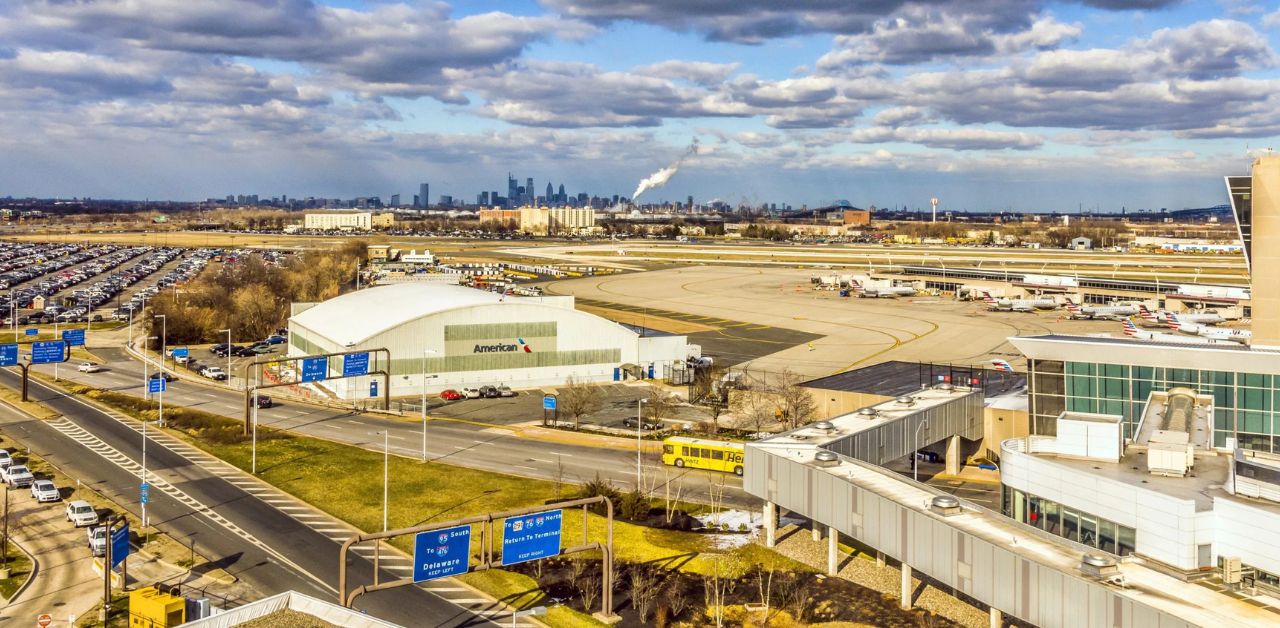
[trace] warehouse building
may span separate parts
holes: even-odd
[[[376,287],[348,293],[318,304],[295,304],[289,323],[289,356],[297,356],[384,348],[389,350],[391,396],[418,395],[425,385],[428,393],[453,388],[505,384],[513,388],[563,385],[568,377],[595,382],[613,381],[637,374],[654,378],[665,378],[673,367],[684,364],[688,349],[686,336],[645,337],[612,321],[575,309],[573,296],[520,297],[437,283],[414,282]],[[322,384],[343,399],[369,395],[369,378],[327,380]]]

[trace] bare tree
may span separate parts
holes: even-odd
[[[775,572],[776,568],[773,561],[766,561],[768,562],[756,566],[754,578],[761,605],[764,607],[763,624],[768,626],[772,597],[772,591]]]
[[[633,606],[637,612],[642,623],[647,622],[649,613],[660,592],[658,585],[659,575],[656,569],[650,565],[644,564],[637,564],[632,566],[629,579],[631,600]]]
[[[707,476],[708,486],[708,503],[710,510],[712,525],[718,528],[721,524],[720,520],[720,516],[724,509],[724,497],[726,489],[726,481],[727,477],[718,473],[716,477]]]
[[[735,581],[732,567],[736,566],[736,560],[727,555],[719,554],[712,557],[713,568],[711,573],[703,576],[704,605],[717,628],[722,628],[725,624],[725,605],[728,595],[733,592]]]
[[[767,426],[773,424],[777,419],[780,412],[775,395],[760,385],[752,388],[740,390],[733,396],[732,409],[738,418],[736,425],[740,428],[746,428],[758,433],[764,431]]]
[[[683,473],[672,477],[671,467],[664,466],[664,513],[666,524],[672,523],[675,511],[679,506],[680,501],[684,491],[683,477]]]
[[[646,395],[644,403],[642,405],[644,413],[648,418],[652,422],[660,425],[664,419],[669,418],[674,414],[676,404],[672,402],[670,395],[664,390],[657,386],[650,386]]]
[[[784,370],[776,385],[775,389],[782,420],[787,427],[791,429],[804,425],[814,420],[817,410],[815,400],[807,388],[801,385],[805,379],[789,370]]]
[[[666,596],[666,600],[671,612],[671,619],[678,618],[688,606],[689,601],[688,592],[682,581],[677,578],[672,581],[668,589]]]
[[[561,496],[562,490],[564,485],[565,469],[561,455],[557,453],[556,460],[555,483],[555,495],[558,500]]]
[[[583,612],[590,613],[601,592],[601,579],[599,575],[592,574],[580,579],[580,585],[578,588],[578,596],[582,604]]]
[[[575,430],[579,429],[581,418],[598,411],[604,406],[603,391],[597,386],[571,376],[566,379],[565,385],[557,390],[557,404],[560,409],[573,420]]]

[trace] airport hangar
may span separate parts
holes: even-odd
[[[317,304],[295,303],[289,325],[289,357],[386,348],[390,351],[390,396],[408,396],[445,389],[503,384],[516,388],[563,385],[568,377],[591,382],[613,381],[637,375],[647,378],[664,378],[686,362],[688,348],[686,336],[641,336],[627,327],[574,308],[573,296],[521,297],[432,282],[410,282],[357,290]],[[322,384],[340,398],[351,399],[369,395],[368,377],[327,380]]]

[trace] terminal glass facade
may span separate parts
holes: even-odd
[[[1002,485],[1002,512],[1008,517],[1058,536],[1119,556],[1131,555],[1136,549],[1136,533],[1134,529],[1064,505]]]
[[[1029,365],[1030,408],[1033,434],[1055,435],[1055,419],[1064,411],[1099,413],[1123,416],[1125,436],[1132,439],[1150,393],[1182,386],[1214,398],[1213,442],[1215,447],[1225,447],[1228,438],[1235,437],[1239,447],[1256,451],[1280,452],[1280,377],[1262,374],[1117,364],[1101,362],[1067,362],[1033,359]]]

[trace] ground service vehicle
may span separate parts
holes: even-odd
[[[744,448],[741,443],[684,437],[669,437],[663,441],[663,450],[662,459],[663,463],[681,468],[692,468],[726,472],[731,472],[739,476],[743,475]]]

